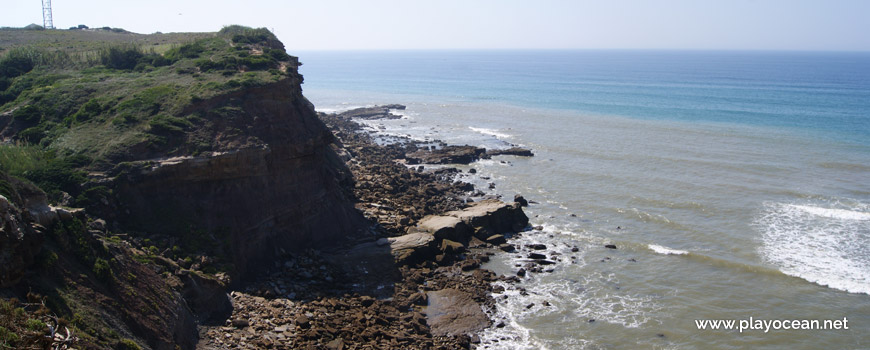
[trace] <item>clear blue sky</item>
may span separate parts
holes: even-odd
[[[271,28],[290,50],[370,49],[569,48],[810,50],[845,50],[870,51],[870,0],[509,0],[323,0],[295,1],[153,0],[149,1],[53,0],[54,26],[62,28],[83,24],[93,27],[112,26],[140,33],[198,31],[217,31],[224,25],[237,24]],[[42,24],[41,2],[34,0],[0,0],[0,26],[22,27],[31,23]]]

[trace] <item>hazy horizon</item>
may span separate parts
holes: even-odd
[[[816,1],[810,0],[751,0],[719,1],[666,0],[662,1],[622,0],[599,2],[554,0],[537,2],[484,0],[471,2],[448,0],[436,2],[407,2],[395,0],[294,2],[250,1],[241,6],[237,2],[196,0],[183,2],[160,0],[150,2],[122,3],[99,0],[73,1],[55,0],[52,5],[55,28],[64,29],[82,24],[93,28],[108,26],[145,34],[157,32],[212,32],[231,24],[270,28],[291,51],[423,50],[664,50],[783,51],[870,51],[870,2],[857,0]],[[0,26],[20,27],[43,23],[41,1],[17,2],[6,5],[0,16]]]

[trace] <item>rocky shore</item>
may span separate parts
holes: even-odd
[[[501,288],[492,284],[497,281],[517,281],[518,277],[499,276],[479,266],[498,250],[514,251],[505,237],[527,228],[528,220],[521,208],[526,202],[521,197],[510,203],[479,196],[472,185],[454,181],[455,168],[430,169],[407,164],[439,164],[466,163],[488,156],[487,150],[466,146],[420,147],[410,140],[383,145],[377,144],[353,119],[396,118],[389,110],[404,108],[398,104],[353,110],[339,114],[318,114],[337,137],[335,149],[352,173],[352,179],[343,183],[345,191],[356,200],[356,206],[373,224],[369,234],[329,250],[309,250],[304,253],[286,256],[261,278],[231,293],[232,315],[223,322],[201,327],[199,349],[291,349],[468,349],[481,342],[476,333],[494,324],[486,314],[495,306],[491,294]],[[531,151],[512,148],[508,154],[531,156]]]

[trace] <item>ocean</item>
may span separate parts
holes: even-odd
[[[531,274],[496,297],[498,304],[492,317],[506,325],[482,333],[480,348],[493,349],[870,349],[870,53],[804,52],[632,51],[584,51],[405,51],[299,52],[304,93],[320,111],[337,111],[362,106],[393,103],[408,105],[401,119],[369,122],[372,132],[495,148],[519,145],[534,150],[535,157],[500,156],[463,167],[459,180],[474,183],[479,189],[511,199],[518,193],[535,202],[526,209],[532,224],[544,230],[523,233],[516,244],[546,243],[547,255],[559,260],[550,273]],[[514,274],[526,261],[523,251],[497,254],[485,267],[504,274]],[[842,329],[781,329],[813,322],[838,321]],[[705,320],[735,321],[735,329],[711,329]]]

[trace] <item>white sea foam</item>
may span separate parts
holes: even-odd
[[[659,245],[653,244],[648,244],[648,248],[655,252],[659,254],[668,255],[686,255],[690,252],[684,250],[680,250],[674,249]]]
[[[866,204],[855,203],[845,209],[843,204],[836,202],[827,207],[815,205],[772,203],[766,204],[765,213],[755,222],[763,234],[762,256],[786,274],[828,287],[853,293],[870,294],[870,226],[867,222]]]
[[[870,213],[866,212],[842,209],[838,209],[826,208],[802,205],[789,205],[790,207],[801,210],[814,215],[833,219],[850,220],[870,220]]]
[[[470,130],[486,135],[493,136],[497,138],[508,138],[512,137],[512,135],[504,133],[498,131],[493,129],[483,128],[469,127]]]

